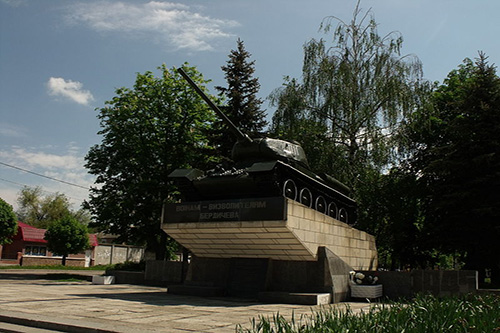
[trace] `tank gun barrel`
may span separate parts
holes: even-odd
[[[178,68],[177,71],[202,98],[209,106],[229,128],[232,133],[236,136],[239,142],[247,143],[251,143],[254,141],[250,137],[242,132],[212,101],[196,84],[182,68]]]

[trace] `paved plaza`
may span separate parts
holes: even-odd
[[[240,299],[220,298],[207,298],[167,294],[167,288],[159,287],[119,284],[109,285],[94,285],[87,281],[76,280],[64,271],[44,271],[0,270],[0,332],[7,322],[27,323],[35,327],[61,329],[65,331],[122,332],[235,332],[237,325],[247,328],[251,327],[250,319],[260,316],[272,316],[278,312],[287,318],[293,314],[296,319],[305,314],[309,314],[320,306],[312,306],[281,304],[264,304]],[[354,311],[367,310],[369,303],[341,303],[334,306],[344,309],[348,306]],[[99,274],[102,272],[78,271],[71,271],[75,274]],[[24,332],[36,332],[36,330],[27,330]]]

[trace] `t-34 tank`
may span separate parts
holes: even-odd
[[[356,222],[356,202],[349,197],[349,188],[332,177],[326,174],[316,174],[311,171],[303,148],[297,143],[265,137],[257,138],[251,138],[242,132],[231,121],[204,93],[180,67],[178,71],[224,122],[235,136],[237,140],[232,149],[232,159],[235,165],[228,169],[218,165],[215,169],[204,172],[198,169],[176,169],[168,177],[173,179],[183,197],[183,201],[194,201],[278,196],[282,195],[344,222],[352,224]]]

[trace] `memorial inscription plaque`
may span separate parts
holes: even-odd
[[[162,223],[202,222],[246,221],[286,220],[287,214],[287,207],[285,197],[265,197],[263,198],[199,201],[194,201],[183,203],[168,203],[164,205],[162,217]]]

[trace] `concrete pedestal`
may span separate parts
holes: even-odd
[[[191,292],[195,287],[210,284],[215,288],[223,288],[226,295],[241,297],[258,298],[259,293],[267,292],[308,294],[309,293],[329,293],[331,301],[336,302],[346,300],[349,294],[349,271],[354,270],[374,270],[377,266],[377,254],[374,237],[295,201],[280,197],[234,200],[226,202],[202,202],[171,205],[168,210],[164,210],[162,228],[166,233],[192,252],[193,256],[186,279],[185,292]],[[258,220],[234,220],[241,216],[248,217],[259,216]],[[251,214],[240,210],[248,206],[258,212]],[[223,220],[213,220],[214,216]],[[270,215],[274,219],[265,219]]]

